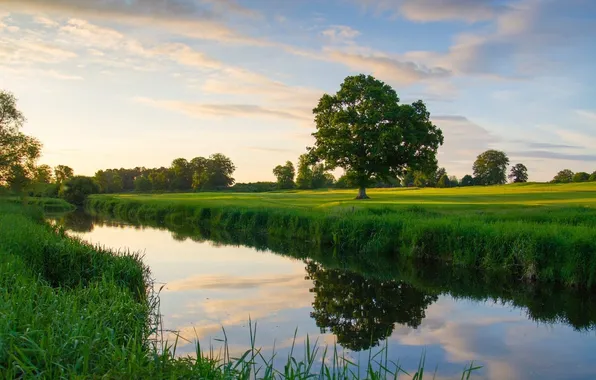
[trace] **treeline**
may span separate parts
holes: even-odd
[[[93,178],[98,185],[100,193],[112,193],[136,191],[140,192],[163,191],[185,191],[218,190],[227,189],[236,182],[232,176],[236,168],[231,159],[222,154],[217,153],[207,157],[196,157],[190,160],[180,158],[174,159],[169,167],[152,168],[138,167],[131,169],[110,169],[97,171]]]

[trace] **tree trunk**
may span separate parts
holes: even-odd
[[[357,195],[356,199],[369,199],[369,198],[366,193],[366,189],[365,187],[361,187],[359,188],[358,197]]]

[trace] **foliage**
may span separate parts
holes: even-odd
[[[56,181],[56,182],[60,184],[68,179],[72,178],[74,176],[74,172],[73,169],[67,166],[63,165],[59,165],[54,168],[54,174]]]
[[[448,178],[447,174],[443,174],[443,175],[439,180],[436,187],[441,188],[447,188],[451,186],[449,178]]]
[[[59,191],[59,196],[68,202],[75,205],[83,205],[88,196],[92,194],[96,194],[100,192],[100,188],[93,178],[84,176],[74,176],[63,183]]]
[[[277,177],[277,185],[279,189],[291,189],[295,187],[294,179],[295,175],[295,171],[293,163],[291,161],[287,161],[284,166],[280,165],[276,166],[273,170],[273,174]]]
[[[315,189],[331,187],[334,185],[335,179],[327,170],[324,164],[320,163],[318,164],[314,163],[313,156],[308,154],[304,154],[299,157],[299,161],[296,182],[296,186],[300,189]],[[350,179],[351,182],[354,179]]]
[[[504,152],[495,150],[488,150],[479,155],[474,163],[473,168],[475,182],[479,185],[491,185],[506,184],[506,172],[509,161],[508,157]]]
[[[235,192],[257,193],[262,192],[269,192],[274,191],[278,189],[277,182],[255,182],[253,183],[237,183],[230,187],[229,190]]]
[[[342,84],[340,90],[334,95],[324,94],[314,111],[317,132],[312,133],[316,140],[315,146],[309,149],[309,154],[318,160],[324,161],[327,168],[332,169],[341,167],[354,178],[355,183],[360,189],[359,198],[366,198],[365,188],[369,186],[373,178],[401,177],[408,168],[425,171],[436,168],[436,151],[443,142],[442,132],[429,120],[430,115],[422,101],[418,101],[410,105],[400,105],[396,92],[388,85],[370,76],[360,75],[347,77]]]
[[[513,183],[524,183],[528,181],[528,170],[526,166],[520,163],[518,163],[512,167],[510,173],[508,177]]]
[[[451,187],[456,187],[460,186],[460,183],[457,177],[455,176],[449,176],[449,183]]]
[[[574,173],[574,172],[568,169],[564,169],[564,170],[559,171],[552,181],[554,183],[569,183],[573,181]]]
[[[460,184],[462,185],[460,186],[473,186],[475,185],[474,178],[470,175],[465,175],[462,179]]]
[[[53,182],[52,174],[52,170],[50,166],[48,165],[43,164],[36,167],[35,168],[34,172],[33,181],[34,183],[38,183],[49,184]]]
[[[41,144],[37,139],[23,134],[20,130],[25,121],[25,117],[17,108],[17,99],[11,93],[0,90],[0,185],[7,185],[15,191],[22,192],[27,185],[31,182],[35,174],[35,164],[41,153]]]
[[[344,347],[354,351],[366,350],[377,345],[383,340],[390,336],[396,324],[417,328],[425,317],[425,309],[439,298],[435,295],[429,295],[422,292],[408,284],[398,281],[386,281],[369,278],[343,270],[331,269],[326,269],[320,264],[309,261],[306,267],[308,278],[314,282],[311,290],[314,294],[313,310],[310,315],[323,332],[332,332],[337,338],[337,342]]]
[[[340,189],[344,189],[355,188],[355,186],[352,181],[346,173],[338,178],[334,185],[334,187]]]
[[[502,271],[514,277],[543,282],[551,282],[590,288],[596,287],[596,241],[592,238],[596,225],[596,193],[593,182],[568,185],[515,184],[498,187],[473,187],[458,189],[424,189],[413,191],[409,189],[372,190],[377,200],[361,206],[359,201],[349,199],[349,192],[337,190],[324,192],[286,192],[267,195],[213,193],[116,197],[92,196],[87,204],[90,209],[133,220],[163,223],[173,219],[178,224],[209,226],[213,228],[258,235],[264,233],[268,236],[294,241],[306,241],[314,247],[368,257],[384,257],[429,260],[486,272]]]
[[[402,179],[402,186],[405,187],[411,187],[415,186],[414,184],[415,180],[415,176],[413,171],[409,170],[408,170]]]
[[[148,192],[152,190],[152,184],[150,180],[144,175],[139,175],[141,176],[136,177],[134,181],[134,183],[135,191],[140,192]]]
[[[589,182],[595,182],[596,180],[596,172],[594,172],[590,175],[589,180]]]
[[[574,182],[588,182],[591,175],[585,172],[578,172],[573,175],[572,180]]]

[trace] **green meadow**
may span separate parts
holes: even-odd
[[[197,193],[95,195],[88,200],[87,207],[90,211],[135,221],[161,222],[173,225],[201,224],[233,231],[261,233],[296,241],[305,241],[314,246],[327,248],[330,255],[358,255],[373,260],[381,254],[383,258],[429,260],[490,272],[502,272],[529,281],[560,283],[569,286],[592,288],[596,283],[596,242],[594,231],[596,224],[596,183],[578,183],[573,184],[518,184],[498,186],[433,189],[406,188],[369,190],[370,200],[354,200],[355,190],[288,191],[254,194],[242,194],[225,192]]]

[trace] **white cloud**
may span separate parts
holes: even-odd
[[[341,25],[333,25],[328,28],[322,31],[321,34],[333,42],[339,43],[344,42],[350,42],[361,34],[359,31],[354,29],[349,26]]]
[[[197,103],[181,101],[162,100],[158,100],[142,97],[132,99],[139,103],[185,114],[192,117],[199,118],[219,118],[223,117],[234,118],[257,117],[269,117],[294,120],[304,120],[305,116],[301,112],[286,108],[275,108],[264,106],[248,104],[217,104]]]
[[[53,20],[46,17],[41,16],[37,16],[35,17],[34,18],[34,22],[38,24],[42,25],[49,28],[54,28],[59,26],[60,24],[57,22]]]
[[[587,110],[576,110],[575,112],[580,116],[583,118],[588,120],[589,121],[596,121],[596,112],[591,111]]]
[[[389,12],[395,16],[400,15],[410,20],[420,22],[428,22],[454,20],[463,21],[471,23],[481,21],[489,20],[495,17],[504,7],[495,0],[354,0],[367,8],[371,8],[379,12]]]

